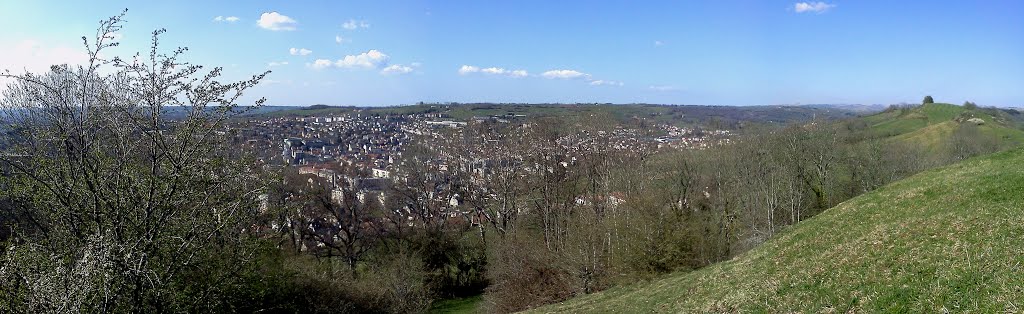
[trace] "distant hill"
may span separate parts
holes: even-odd
[[[886,109],[888,106],[880,104],[809,104],[804,106],[808,107],[817,108],[836,109],[849,111],[864,114],[870,114],[880,112]]]
[[[731,260],[688,273],[681,273],[648,283],[616,288],[541,308],[535,312],[611,313],[684,312],[756,312],[779,313],[804,312],[894,312],[922,313],[965,312],[1020,312],[1024,306],[1024,248],[1024,167],[1024,149],[1014,149],[925,172],[852,199],[788,229],[756,248]],[[952,114],[939,109],[933,114]]]
[[[860,112],[841,108],[804,106],[706,106],[684,105],[622,104],[511,104],[473,103],[471,104],[424,104],[388,107],[336,107],[320,106],[273,110],[263,113],[266,116],[309,116],[352,113],[356,112],[368,114],[402,114],[435,113],[444,118],[459,120],[467,120],[476,117],[501,116],[519,116],[528,118],[545,117],[559,117],[573,119],[579,119],[595,116],[612,118],[622,122],[637,120],[678,125],[705,125],[711,122],[725,128],[736,127],[749,123],[783,124],[798,121],[805,121],[817,118],[822,119],[840,119],[856,117]]]

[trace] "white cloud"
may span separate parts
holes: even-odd
[[[479,67],[467,65],[462,65],[458,71],[459,74],[464,75],[472,73],[476,73],[480,71]]]
[[[491,75],[500,75],[512,77],[517,78],[529,76],[527,70],[508,70],[503,68],[495,67],[481,68],[474,66],[467,65],[463,65],[458,71],[458,73],[464,75],[472,73],[481,73]]]
[[[351,40],[347,38],[345,38],[339,35],[336,35],[334,39],[337,44],[342,44],[347,42],[351,42]]]
[[[588,78],[591,76],[585,73],[574,70],[564,69],[559,70],[553,70],[547,71],[541,74],[542,77],[550,79],[573,79]]]
[[[240,20],[240,18],[235,16],[216,16],[213,20],[213,21],[218,22],[225,22],[232,23],[236,22]]]
[[[368,28],[371,26],[368,22],[360,20],[361,21],[354,20],[353,18],[342,24],[342,28],[350,30],[354,30],[358,28]]]
[[[405,66],[397,64],[386,67],[382,70],[381,70],[380,74],[405,74],[413,72],[414,68],[409,66]]]
[[[51,46],[45,45],[35,40],[23,40],[12,45],[0,50],[0,71],[6,70],[10,70],[11,74],[22,74],[26,71],[38,74],[49,71],[51,65],[60,64],[79,65],[83,65],[88,63],[89,58],[86,52],[77,46]],[[14,81],[12,79],[0,78],[0,90],[3,90],[7,84]]]
[[[292,31],[296,29],[297,21],[287,16],[280,14],[277,12],[266,12],[261,15],[257,23],[258,26],[262,28],[274,31]]]
[[[381,68],[387,65],[390,58],[388,55],[374,49],[357,55],[348,55],[335,61],[324,59],[317,59],[311,64],[309,66],[315,69],[321,69],[329,67],[348,68]]]
[[[283,62],[270,62],[268,63],[268,67],[273,67],[286,65],[290,64],[286,61],[281,61]]]
[[[6,69],[11,70],[12,74],[18,74],[25,70],[36,73],[44,72],[49,70],[51,65],[60,64],[68,64],[72,65],[85,64],[88,62],[89,58],[84,49],[73,48],[65,46],[60,46],[48,47],[35,40],[24,40],[6,49],[0,49],[0,69]]]
[[[794,10],[798,13],[811,12],[818,13],[822,13],[836,6],[834,4],[830,4],[823,2],[799,2],[794,5]]]
[[[354,68],[352,67],[375,68],[384,65],[388,62],[389,56],[377,50],[370,50],[366,52],[358,55],[350,55],[346,56],[342,59],[337,61],[335,65],[339,67]]]
[[[289,51],[290,54],[293,55],[305,56],[311,54],[312,52],[313,51],[303,48],[290,48]]]
[[[503,74],[507,71],[505,69],[501,68],[493,67],[489,67],[491,68],[487,68],[481,69],[481,72],[488,74]]]
[[[670,92],[679,91],[680,89],[676,87],[667,85],[653,85],[655,86],[650,86],[647,88],[654,91],[665,92]]]
[[[331,60],[323,59],[317,59],[309,66],[315,69],[321,69],[329,67],[333,65],[333,63]]]
[[[593,80],[589,82],[589,85],[596,86],[621,86],[625,85],[623,83],[618,81],[602,80]]]

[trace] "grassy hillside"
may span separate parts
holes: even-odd
[[[902,144],[918,145],[935,152],[946,150],[954,133],[967,118],[981,118],[985,123],[977,126],[979,135],[983,136],[991,142],[998,143],[1004,147],[1016,146],[1024,143],[1024,133],[1013,119],[1006,117],[997,110],[987,109],[968,110],[963,107],[949,104],[935,103],[912,108],[889,110],[873,115],[861,118],[868,126],[866,131],[872,138],[882,138]]]
[[[538,312],[794,312],[896,312],[929,313],[948,311],[1000,312],[1024,310],[1024,169],[1024,149],[1015,149],[928,171],[850,200],[790,228],[758,247],[731,260],[688,273],[681,273],[653,282],[618,288],[569,300],[563,303],[541,308]]]
[[[877,136],[890,136],[909,133],[924,128],[928,126],[953,120],[965,110],[963,107],[949,104],[935,103],[937,104],[928,104],[918,107],[899,110],[891,110],[863,118],[868,122],[872,133]]]

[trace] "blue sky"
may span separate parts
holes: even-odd
[[[0,68],[38,70],[53,62],[77,62],[81,59],[80,36],[94,33],[98,21],[128,7],[127,22],[119,36],[123,46],[107,53],[125,55],[147,50],[151,30],[165,27],[164,47],[189,46],[188,60],[198,64],[222,66],[233,80],[267,70],[274,71],[249,97],[264,96],[274,105],[395,105],[419,102],[591,102],[726,105],[917,102],[928,93],[938,101],[960,103],[969,99],[981,105],[1024,106],[1024,1],[821,1],[426,1],[91,1],[87,6],[80,2],[0,0]]]

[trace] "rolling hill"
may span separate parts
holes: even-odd
[[[852,110],[845,107],[835,107],[822,105],[812,106],[712,106],[637,104],[520,104],[469,103],[465,104],[426,104],[386,107],[339,107],[318,105],[309,107],[274,107],[258,112],[264,117],[299,117],[353,113],[374,114],[405,114],[428,113],[439,114],[442,118],[466,121],[475,117],[500,116],[517,116],[529,118],[546,117],[558,117],[570,120],[595,116],[608,118],[618,122],[623,122],[640,119],[655,123],[664,123],[676,125],[703,125],[713,122],[727,127],[747,123],[759,123],[782,124],[797,121],[806,121],[814,118],[829,119],[839,119],[855,117],[866,108]]]
[[[1024,149],[1015,149],[924,172],[852,199],[788,229],[756,248],[733,259],[692,272],[675,274],[656,281],[616,288],[540,308],[535,312],[772,312],[909,312],[913,313],[960,312],[1019,312],[1024,310],[1024,221],[1024,161]]]
[[[961,106],[937,103],[910,108],[892,109],[876,114],[860,118],[867,126],[866,133],[872,138],[881,138],[901,144],[920,145],[929,150],[934,151],[946,149],[955,131],[972,118],[979,119],[985,123],[975,124],[978,134],[991,142],[997,143],[1003,147],[1012,147],[1024,143],[1024,132],[1020,129],[1016,120],[1003,110],[990,108],[969,110]]]

